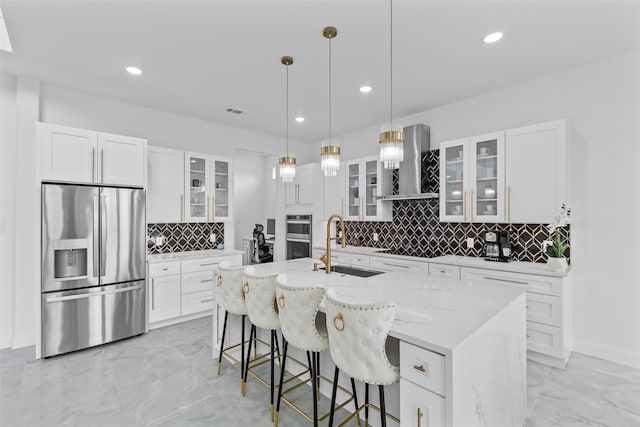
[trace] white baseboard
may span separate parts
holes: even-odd
[[[35,339],[33,334],[27,334],[25,335],[14,335],[13,338],[12,348],[17,349],[29,346],[35,345]]]
[[[578,341],[574,341],[573,351],[575,352],[621,364],[638,369],[640,369],[640,355],[638,354],[628,353],[613,349],[600,346],[597,346],[583,342]]]

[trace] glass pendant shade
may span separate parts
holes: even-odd
[[[382,162],[385,169],[398,169],[404,157],[404,145],[403,126],[399,124],[394,124],[388,123],[382,126],[379,139],[380,147],[380,161]]]
[[[284,154],[279,157],[279,174],[283,182],[292,182],[295,177],[296,161],[295,154],[291,153],[287,153],[289,154]]]
[[[329,140],[325,140],[321,142],[321,168],[324,172],[324,176],[336,176],[340,168],[340,142],[334,139]]]

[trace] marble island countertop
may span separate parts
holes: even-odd
[[[398,311],[390,334],[409,343],[443,354],[449,354],[483,325],[506,307],[513,303],[521,305],[524,320],[525,300],[524,291],[498,285],[472,284],[447,280],[429,278],[422,273],[406,271],[389,272],[368,278],[363,278],[334,273],[328,275],[322,270],[312,271],[314,260],[306,258],[289,261],[255,265],[256,272],[262,274],[278,273],[287,275],[289,284],[311,285],[320,284],[335,288],[338,295],[346,300],[360,303],[368,302],[392,301],[397,304]]]
[[[173,261],[173,260],[177,261],[185,259],[189,259],[206,258],[219,256],[238,255],[242,255],[243,251],[232,249],[225,249],[221,250],[216,249],[204,250],[166,253],[162,254],[147,254],[147,262],[150,263]]]

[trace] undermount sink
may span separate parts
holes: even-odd
[[[385,273],[381,271],[370,270],[338,265],[339,266],[331,266],[331,273],[336,273],[350,275],[360,277],[370,277]],[[321,267],[320,270],[325,270],[325,267]]]

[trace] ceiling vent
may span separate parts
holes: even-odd
[[[245,116],[249,114],[245,111],[234,108],[227,108],[226,111],[235,115],[241,116]]]

